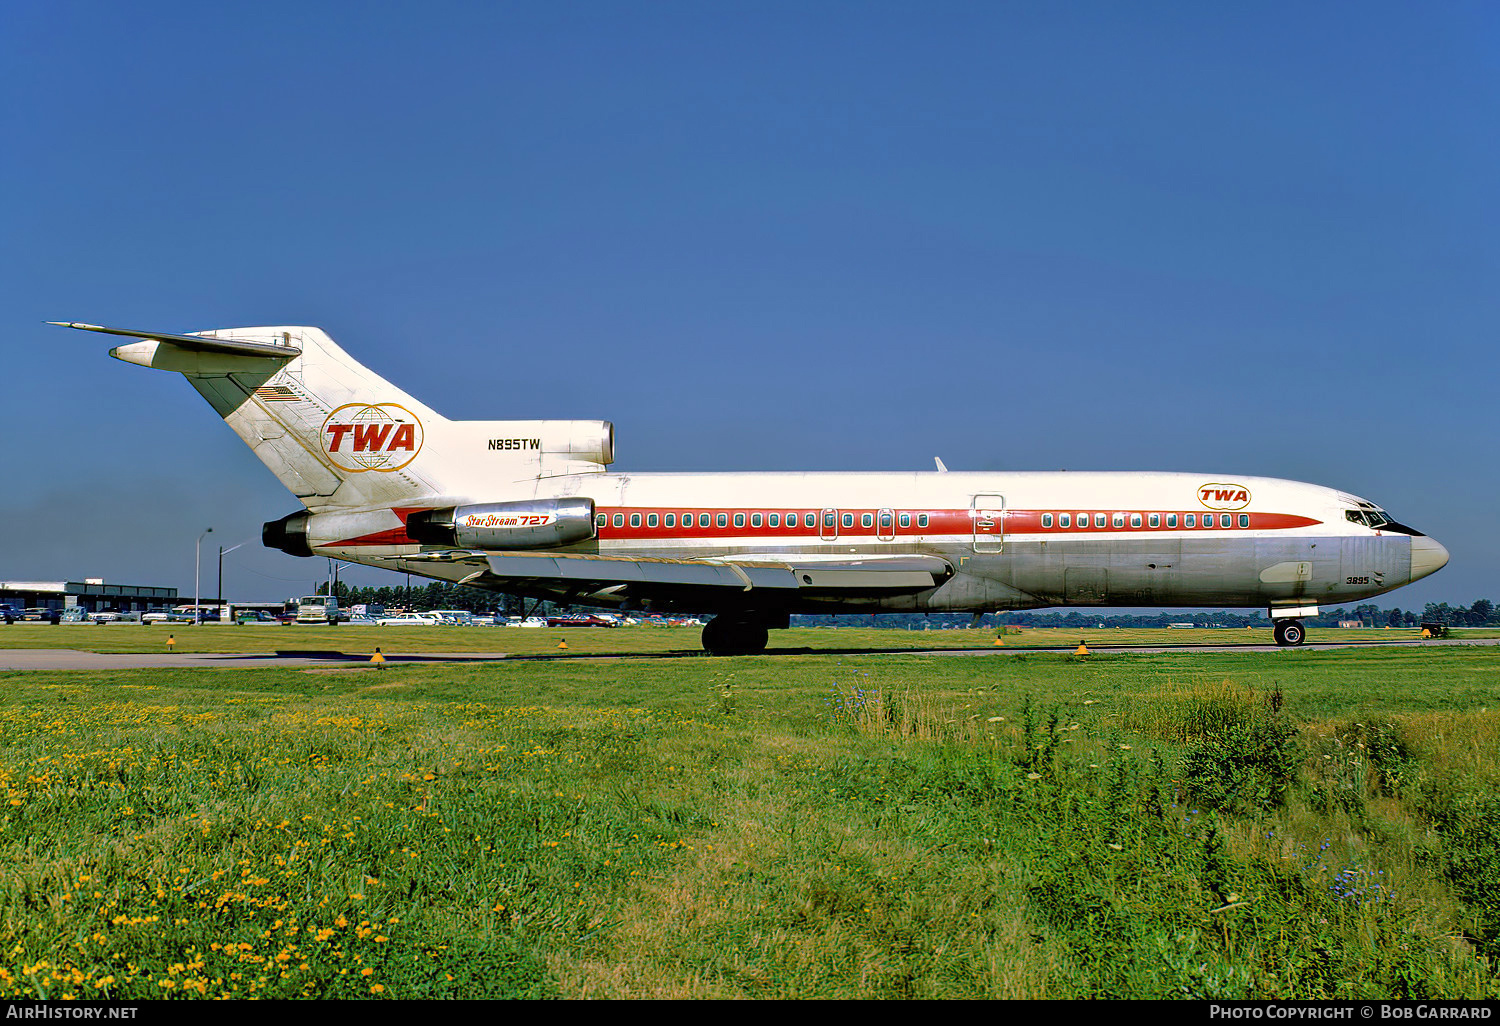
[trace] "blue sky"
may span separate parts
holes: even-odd
[[[106,339],[42,325],[49,318],[172,331],[250,324],[320,325],[364,362],[451,418],[610,418],[622,470],[929,469],[936,454],[952,469],[1151,469],[1284,477],[1333,485],[1375,500],[1452,550],[1442,574],[1383,598],[1384,605],[1500,598],[1495,413],[1500,266],[1500,8],[1484,4],[755,3],[118,3],[16,0],[2,6],[0,313],[5,314],[0,576],[192,586],[194,539],[211,524],[210,546],[249,543],[226,557],[228,592],[274,600],[307,588],[325,565],[260,549],[259,526],[297,504],[180,378],[109,360]],[[352,568],[349,580],[393,584],[391,575]]]

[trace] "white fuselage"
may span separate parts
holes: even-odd
[[[586,496],[595,502],[597,537],[559,551],[639,559],[752,559],[757,556],[831,560],[907,554],[941,555],[955,568],[954,578],[924,594],[803,599],[795,609],[990,610],[1058,605],[1293,605],[1362,599],[1399,587],[1442,566],[1433,552],[1413,554],[1413,534],[1352,521],[1345,515],[1362,501],[1326,487],[1268,478],[1172,473],[1045,472],[992,474],[918,473],[587,474],[536,482],[537,497]],[[308,538],[318,554],[460,580],[465,570],[409,561],[424,550],[401,532],[404,510],[382,509],[334,515]],[[495,496],[486,494],[442,496],[431,504],[479,502]]]

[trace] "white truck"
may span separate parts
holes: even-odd
[[[337,596],[314,595],[299,597],[296,618],[297,624],[318,624],[335,625],[342,619]]]

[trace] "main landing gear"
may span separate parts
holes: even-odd
[[[1275,642],[1278,646],[1289,647],[1301,645],[1305,639],[1305,631],[1300,621],[1293,619],[1282,619],[1274,621],[1273,628],[1273,634]]]
[[[768,627],[765,620],[722,614],[710,620],[702,630],[702,646],[713,656],[758,654],[764,652],[768,642]]]

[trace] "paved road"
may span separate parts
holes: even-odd
[[[66,649],[0,649],[0,670],[86,670],[176,668],[241,668],[369,665],[370,654],[332,651],[284,650],[273,653],[101,653]],[[1308,643],[1295,650],[1269,645],[1233,645],[1112,646],[1089,644],[1091,654],[1288,652],[1347,648],[1485,646],[1500,646],[1500,639],[1494,639],[1324,643]],[[389,664],[442,663],[472,663],[508,660],[703,658],[701,650],[668,652],[589,655],[547,653],[519,654],[500,652],[406,653],[385,655]],[[909,655],[974,656],[1037,653],[1072,654],[1073,647],[1029,647],[1017,645],[996,645],[969,649],[935,648],[876,649],[824,648],[770,649],[766,655]]]

